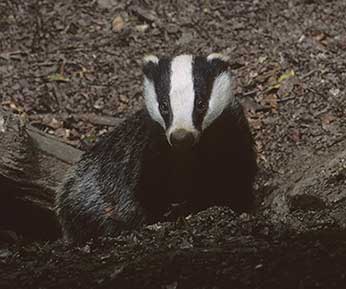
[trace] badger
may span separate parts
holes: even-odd
[[[223,55],[213,53],[207,56],[182,55],[170,57],[145,56],[143,65],[145,106],[125,119],[121,124],[95,144],[91,150],[85,153],[67,174],[57,194],[56,201],[56,212],[61,225],[64,237],[68,241],[84,241],[90,238],[116,234],[123,230],[133,229],[145,224],[150,224],[163,220],[180,204],[183,208],[178,215],[191,213],[214,205],[228,206],[239,212],[251,210],[253,203],[253,185],[257,169],[256,154],[253,140],[246,117],[239,102],[232,93],[232,78],[227,60]]]

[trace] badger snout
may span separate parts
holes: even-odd
[[[196,136],[191,132],[184,129],[177,129],[171,133],[169,137],[169,141],[172,147],[180,151],[185,151],[191,149],[197,141]]]

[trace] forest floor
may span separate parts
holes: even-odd
[[[219,52],[229,56],[234,79],[235,94],[243,104],[256,141],[260,171],[256,185],[258,208],[254,214],[235,215],[230,209],[213,207],[187,218],[185,222],[156,224],[112,238],[96,240],[80,247],[67,246],[60,241],[43,243],[35,242],[23,244],[16,234],[7,234],[11,240],[0,239],[0,288],[301,288],[346,288],[346,1],[309,0],[181,1],[50,0],[0,1],[0,107],[26,117],[31,124],[73,146],[86,150],[102,135],[111,129],[106,117],[123,117],[142,106],[142,58],[145,54],[172,55],[183,53],[204,54]]]

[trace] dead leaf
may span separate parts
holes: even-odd
[[[299,142],[301,139],[301,134],[299,130],[295,128],[293,129],[291,129],[289,133],[289,138],[295,143]]]
[[[283,74],[279,77],[278,82],[281,82],[285,80],[295,76],[295,74],[294,70],[291,70]]]
[[[269,58],[266,56],[261,56],[258,58],[258,62],[261,64],[262,64]]]
[[[59,73],[55,73],[50,75],[49,74],[48,79],[49,81],[62,82],[68,82],[71,80],[63,75],[64,74]]]
[[[14,102],[9,100],[10,101],[5,101],[1,102],[1,105],[5,107],[7,107],[13,112],[19,113],[23,113],[24,112],[24,108],[20,106]]]
[[[329,112],[327,113],[322,115],[321,118],[322,124],[329,124],[333,122],[336,118],[337,117],[333,115],[333,114]]]
[[[247,97],[242,99],[241,103],[243,107],[245,112],[248,113],[248,112],[253,114],[263,109],[263,105],[261,105],[253,99]]]
[[[276,78],[278,73],[281,69],[281,68],[280,64],[276,63],[269,63],[269,64],[262,68],[258,73],[256,72],[258,75],[258,77],[256,77],[256,81],[259,83],[271,83],[276,82]]]
[[[265,94],[264,96],[263,94],[262,101],[263,105],[270,105],[270,106],[274,112],[275,111],[278,109],[278,99],[276,94]]]
[[[295,86],[296,82],[296,81],[292,79],[293,80],[285,81],[280,85],[280,86],[276,94],[277,94],[278,98],[280,98],[280,101],[284,100],[282,99],[289,96],[293,90]]]
[[[112,217],[113,216],[114,208],[112,207],[106,207],[104,210],[106,216],[108,217]]]
[[[120,16],[115,17],[112,22],[112,30],[115,32],[121,32],[123,30],[125,26],[125,22],[122,16],[118,15]]]
[[[73,75],[77,77],[82,78],[86,77],[87,74],[90,74],[94,72],[93,70],[88,69],[83,66],[81,66],[81,70],[74,72]]]
[[[158,17],[155,11],[153,10],[145,9],[136,5],[134,7],[133,5],[130,9],[138,18],[147,22],[154,22],[158,20]]]
[[[334,121],[337,117],[332,114],[332,113],[329,112],[324,114],[320,117],[321,120],[322,128],[326,130],[328,130],[329,125]]]
[[[260,141],[256,140],[255,142],[256,150],[258,153],[262,152],[263,150],[263,143]]]
[[[249,121],[250,125],[254,130],[258,130],[261,129],[263,124],[262,120],[258,119],[251,119],[250,117]]]
[[[327,39],[329,36],[325,32],[321,31],[315,31],[316,32],[312,33],[312,36],[314,40],[325,46],[329,43],[327,43]]]

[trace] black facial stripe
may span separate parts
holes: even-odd
[[[167,128],[170,126],[173,117],[172,112],[170,105],[169,94],[171,85],[170,81],[171,69],[171,59],[166,57],[162,57],[157,64],[152,62],[145,64],[143,68],[143,71],[146,77],[154,83],[155,91],[157,96],[157,100],[159,104],[160,113],[165,122]]]
[[[204,57],[198,56],[193,58],[193,76],[195,96],[194,104],[193,117],[193,122],[196,128],[200,130],[202,126],[203,120],[205,116],[208,109],[208,105],[211,94],[213,83],[216,77],[228,69],[228,64],[220,59],[213,59],[209,61]]]

